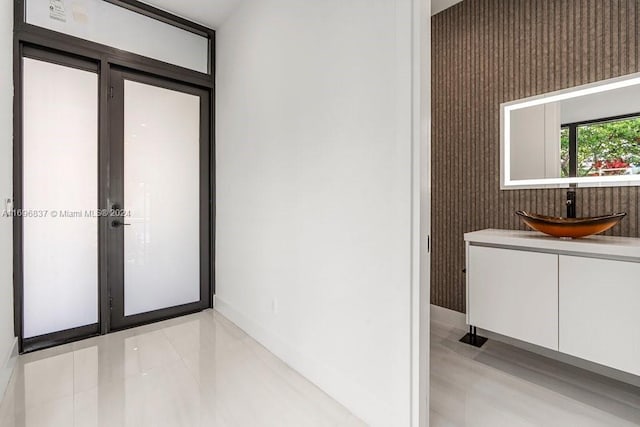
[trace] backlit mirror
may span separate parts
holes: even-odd
[[[566,187],[573,183],[579,186],[597,186],[640,185],[640,73],[501,104],[501,189],[560,187]]]

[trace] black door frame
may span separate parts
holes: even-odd
[[[123,67],[139,73],[157,77],[200,88],[209,92],[209,154],[207,160],[209,164],[208,189],[208,228],[207,237],[210,256],[206,267],[209,279],[207,307],[212,307],[212,296],[215,292],[215,99],[215,31],[135,0],[102,0],[209,38],[209,73],[202,73],[114,48],[43,28],[27,23],[25,17],[25,0],[12,0],[14,4],[13,78],[15,91],[13,105],[14,118],[13,123],[13,198],[14,210],[22,209],[22,97],[22,57],[32,49],[66,58],[65,62],[77,60],[97,64],[99,82],[98,191],[99,209],[109,209],[109,113],[110,69],[115,66]],[[99,222],[99,262],[98,292],[99,300],[99,332],[91,328],[83,327],[23,340],[23,259],[22,222],[20,216],[14,216],[13,221],[14,316],[14,333],[18,337],[19,349],[22,353],[73,341],[97,334],[106,334],[112,330],[110,322],[110,292],[107,274],[107,254],[105,242],[108,236],[108,218],[101,218]]]
[[[22,58],[28,58],[95,73],[99,77],[99,65],[97,61],[71,56],[47,50],[42,50],[25,44],[22,49]],[[33,350],[57,345],[71,340],[76,336],[90,336],[99,334],[100,322],[96,323],[30,338],[23,338],[21,345],[28,350]],[[20,173],[16,173],[17,169],[14,166],[14,200],[21,202],[15,204],[16,209],[22,208],[22,166],[20,166]],[[17,244],[22,246],[22,216],[17,216],[13,218],[14,232],[14,251]],[[14,270],[14,286],[18,277],[23,280],[22,260],[20,260],[20,270]],[[14,157],[16,148],[20,150],[20,157],[22,157],[22,144],[17,148],[14,143]],[[16,299],[14,295],[14,314],[15,312]],[[20,293],[21,301],[22,305],[22,293]],[[97,230],[100,231],[100,223]],[[14,252],[14,264],[16,260]]]
[[[124,203],[124,122],[124,81],[132,81],[198,96],[200,100],[199,188],[200,255],[200,300],[197,302],[151,311],[125,317],[124,296],[124,237],[125,227],[113,227],[112,220],[126,222],[126,218],[110,218],[107,225],[108,232],[107,241],[107,271],[110,294],[111,309],[110,326],[111,330],[117,330],[200,311],[209,307],[211,298],[209,272],[210,247],[209,242],[208,190],[210,147],[209,123],[210,109],[209,91],[197,87],[144,74],[118,67],[112,67],[110,74],[111,83],[110,106],[110,187],[109,206],[115,210],[128,208]]]

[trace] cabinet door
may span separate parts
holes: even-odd
[[[570,256],[560,256],[560,329],[559,344],[561,352],[634,374],[640,376],[640,263],[583,258]]]
[[[468,253],[468,311],[470,324],[478,327],[554,350],[558,350],[558,255],[514,250],[474,246],[470,246]]]

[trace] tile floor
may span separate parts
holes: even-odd
[[[172,426],[234,426],[245,427],[278,426],[360,426],[364,424],[331,398],[291,369],[218,313],[210,310],[201,313],[69,344],[19,357],[15,371],[0,409],[0,426],[52,426],[56,427],[79,426]]]
[[[623,383],[492,340],[488,341],[481,350],[456,341],[466,332],[433,322],[431,330],[431,427],[533,427],[623,427],[640,425],[640,388]]]
[[[21,356],[0,409],[0,426],[110,426],[228,426],[249,427],[360,426],[364,425],[343,407],[291,369],[218,313],[209,310],[202,313],[116,333]],[[481,350],[456,342],[464,332],[434,322],[431,337],[431,427],[500,427],[541,426],[546,427],[640,426],[640,389],[491,340]]]

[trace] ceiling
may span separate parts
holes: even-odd
[[[156,7],[210,28],[217,29],[244,0],[182,0],[178,1],[174,0],[141,0],[145,3]]]
[[[431,14],[434,15],[458,3],[463,0],[431,0]]]
[[[219,27],[244,0],[182,0],[178,2],[174,0],[143,0],[143,2],[185,18],[208,27],[215,29]],[[463,0],[431,0],[431,14],[434,15],[454,5]]]

